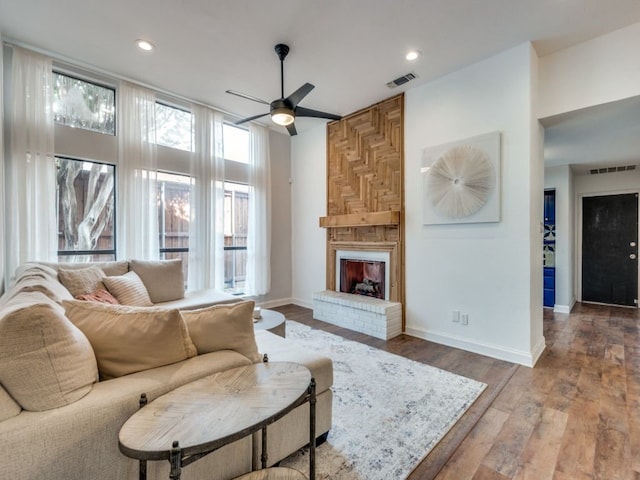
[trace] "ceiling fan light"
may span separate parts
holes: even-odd
[[[294,122],[294,117],[293,112],[289,109],[283,107],[281,108],[276,108],[272,110],[271,114],[271,118],[273,122],[279,125],[284,126],[289,125]]]

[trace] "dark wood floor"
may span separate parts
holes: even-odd
[[[291,305],[276,308],[290,319],[452,372],[487,383],[488,387],[472,407],[408,478],[412,480],[504,480],[508,479],[557,480],[596,480],[640,479],[640,310],[577,304],[571,314],[555,314],[547,309],[544,314],[544,331],[547,347],[534,369],[523,367],[404,335],[385,341],[314,320],[310,309]]]

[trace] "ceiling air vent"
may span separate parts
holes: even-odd
[[[609,173],[627,171],[636,170],[636,165],[628,165],[624,166],[607,167],[590,169],[590,174],[594,175],[597,174]]]
[[[397,78],[392,81],[388,82],[386,85],[390,88],[394,88],[402,85],[416,78],[416,75],[412,73],[407,74]]]

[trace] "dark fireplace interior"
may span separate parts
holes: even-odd
[[[381,299],[385,299],[385,261],[379,261],[359,260],[345,259],[340,259],[340,292],[369,296]]]

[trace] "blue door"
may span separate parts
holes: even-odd
[[[555,190],[544,191],[544,227],[543,250],[543,305],[546,307],[553,307],[555,303],[555,244],[556,240],[555,231]]]

